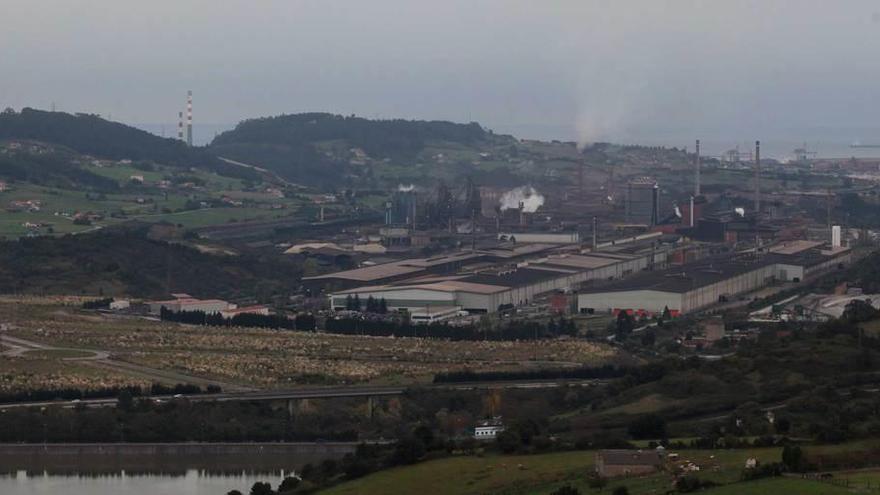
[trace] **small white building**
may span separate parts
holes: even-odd
[[[493,419],[480,422],[474,429],[474,438],[477,440],[492,440],[496,438],[499,433],[500,433],[506,430],[500,418],[495,418]]]
[[[151,314],[160,314],[163,307],[167,310],[175,312],[180,312],[185,311],[189,312],[196,311],[201,311],[207,314],[211,314],[236,308],[236,306],[225,301],[213,299],[203,300],[195,298],[186,294],[172,294],[174,299],[162,301],[147,301]]]
[[[270,314],[269,307],[264,305],[258,305],[242,307],[234,307],[235,305],[230,304],[230,308],[225,310],[220,310],[219,312],[222,317],[228,319],[241,314],[253,314],[266,316]]]
[[[410,321],[416,324],[428,324],[442,321],[459,316],[461,309],[459,306],[434,306],[436,307],[414,308],[409,311]]]
[[[109,309],[114,311],[125,310],[130,308],[130,300],[118,300],[114,299],[109,305]]]

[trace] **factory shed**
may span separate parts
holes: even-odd
[[[819,249],[817,244],[804,241],[795,245],[771,247],[766,254],[737,259],[715,258],[662,271],[646,272],[624,280],[587,290],[578,295],[578,309],[582,313],[613,312],[620,310],[630,310],[652,314],[661,314],[666,308],[674,312],[686,313],[700,310],[738,295],[765,287],[776,281],[787,282],[799,282],[833,269],[838,269],[850,263],[852,254],[847,248]]]
[[[566,287],[575,287],[585,282],[614,280],[623,278],[647,269],[652,262],[650,254],[635,255],[621,254],[592,253],[587,255],[577,254],[568,254],[552,255],[529,264],[530,267],[548,269],[561,269],[574,271],[567,281]],[[664,251],[659,251],[653,254],[653,264],[665,264],[668,254]]]
[[[764,287],[775,278],[775,262],[743,262],[716,260],[706,263],[702,263],[656,272],[650,272],[579,294],[578,305],[580,312],[611,312],[622,309],[626,310],[643,311],[650,314],[661,314],[666,309],[682,313],[692,312],[723,301],[732,296]]]
[[[482,254],[461,252],[448,255],[426,258],[401,260],[322,275],[302,278],[304,282],[310,285],[337,288],[349,288],[372,284],[386,284],[427,274],[453,273],[467,263],[479,261],[483,256]]]
[[[338,310],[346,309],[348,298],[357,296],[363,304],[370,297],[377,300],[384,299],[389,310],[430,313],[430,308],[442,308],[453,307],[473,312],[488,312],[497,310],[496,301],[500,294],[509,291],[508,287],[465,282],[455,280],[424,284],[392,286],[377,286],[352,289],[335,293],[330,296],[331,308]]]

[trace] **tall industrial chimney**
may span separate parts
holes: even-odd
[[[695,223],[694,210],[694,196],[690,196],[689,211],[689,225],[690,227],[694,227]]]
[[[701,176],[700,178],[701,170],[700,141],[699,138],[696,140],[695,155],[695,177],[694,192],[694,196],[700,196],[701,192]]]
[[[831,232],[832,236],[832,240],[831,244],[833,248],[838,248],[842,246],[842,233],[841,226],[837,225],[833,225]]]
[[[186,137],[186,141],[188,146],[193,146],[192,131],[192,92],[193,91],[189,90],[187,96],[187,118]]]
[[[760,179],[761,173],[760,150],[760,141],[756,141],[755,144],[755,210],[756,214],[760,215],[761,207],[761,190]]]
[[[598,217],[593,215],[592,236],[592,251],[596,251],[598,243]]]
[[[179,112],[178,134],[178,138],[180,141],[184,141],[184,127],[183,129],[184,122],[183,111]]]

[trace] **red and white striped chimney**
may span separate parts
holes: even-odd
[[[189,90],[187,96],[187,120],[186,137],[186,141],[188,146],[192,146],[193,142],[192,137],[192,92],[193,91]]]

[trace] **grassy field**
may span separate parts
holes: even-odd
[[[94,173],[117,181],[121,188],[119,193],[102,194],[23,183],[14,184],[10,190],[0,193],[0,237],[12,239],[31,234],[54,235],[81,232],[118,223],[130,219],[136,219],[152,222],[168,221],[192,228],[249,220],[270,220],[295,213],[302,204],[301,200],[293,198],[279,198],[260,190],[245,190],[242,181],[199,170],[186,171],[185,175],[201,182],[204,186],[194,189],[160,189],[155,186],[157,182],[173,175],[176,170],[160,168],[153,171],[143,171],[131,166],[119,165],[108,167],[86,165],[86,169]],[[215,208],[181,211],[188,201],[219,200],[223,196],[246,202],[245,207]],[[78,212],[92,212],[105,216],[93,225],[75,225],[71,216]],[[5,210],[10,202],[36,200],[40,202],[40,210],[13,212]],[[130,176],[143,176],[147,184],[139,187],[130,185]],[[283,210],[270,210],[267,205],[285,205]],[[29,227],[25,224],[40,224],[40,228]]]
[[[664,493],[671,488],[672,478],[667,472],[647,476],[612,480],[602,491],[589,488],[586,478],[593,469],[595,451],[576,451],[527,456],[509,456],[493,455],[447,458],[379,472],[361,479],[335,486],[320,493],[333,495],[354,494],[370,495],[419,493],[425,495],[448,493],[464,494],[535,495],[546,494],[564,485],[573,486],[585,494],[609,493],[618,486],[626,486],[631,495],[642,495]],[[846,473],[835,473],[834,478],[839,480],[848,479],[855,492],[827,483],[796,478],[780,478],[740,483],[740,476],[747,458],[756,458],[760,462],[779,462],[781,454],[780,448],[751,448],[732,450],[680,450],[678,464],[692,462],[701,468],[695,474],[698,478],[715,482],[723,485],[700,493],[723,495],[735,494],[750,495],[868,493],[868,482],[876,494],[880,485],[880,471],[858,471]],[[831,453],[880,446],[878,439],[839,445],[805,447],[809,453]]]
[[[24,303],[8,299],[0,302],[0,320],[15,324],[11,335],[60,347],[108,350],[122,359],[152,367],[226,381],[263,387],[281,387],[307,383],[341,383],[408,384],[428,383],[437,372],[455,370],[500,370],[519,369],[533,357],[541,361],[562,361],[596,365],[613,361],[618,358],[617,352],[607,346],[583,341],[501,342],[455,342],[423,339],[336,335],[249,328],[208,327],[172,324],[131,317],[111,317],[59,305]],[[33,387],[40,386],[38,377],[33,377]]]
[[[144,386],[149,385],[149,381],[110,371],[90,366],[86,363],[71,361],[62,361],[63,357],[55,356],[46,356],[33,353],[27,353],[23,356],[18,357],[0,356],[0,392],[19,391],[32,388],[59,389],[74,388],[82,390],[87,390],[130,385]]]
[[[594,452],[582,451],[529,456],[497,456],[448,458],[380,472],[321,492],[328,495],[413,494],[427,495],[456,494],[481,494],[516,488],[524,490],[529,486],[550,485],[558,481],[574,479],[585,474],[593,463]]]
[[[850,494],[855,492],[848,489],[816,481],[787,478],[776,478],[752,481],[714,488],[709,490],[698,492],[707,495],[824,495]]]
[[[187,228],[195,228],[228,223],[235,221],[256,220],[269,220],[291,215],[291,210],[271,210],[255,208],[206,208],[204,209],[194,210],[172,213],[142,215],[135,217],[140,220],[155,222],[165,221],[181,225]]]

